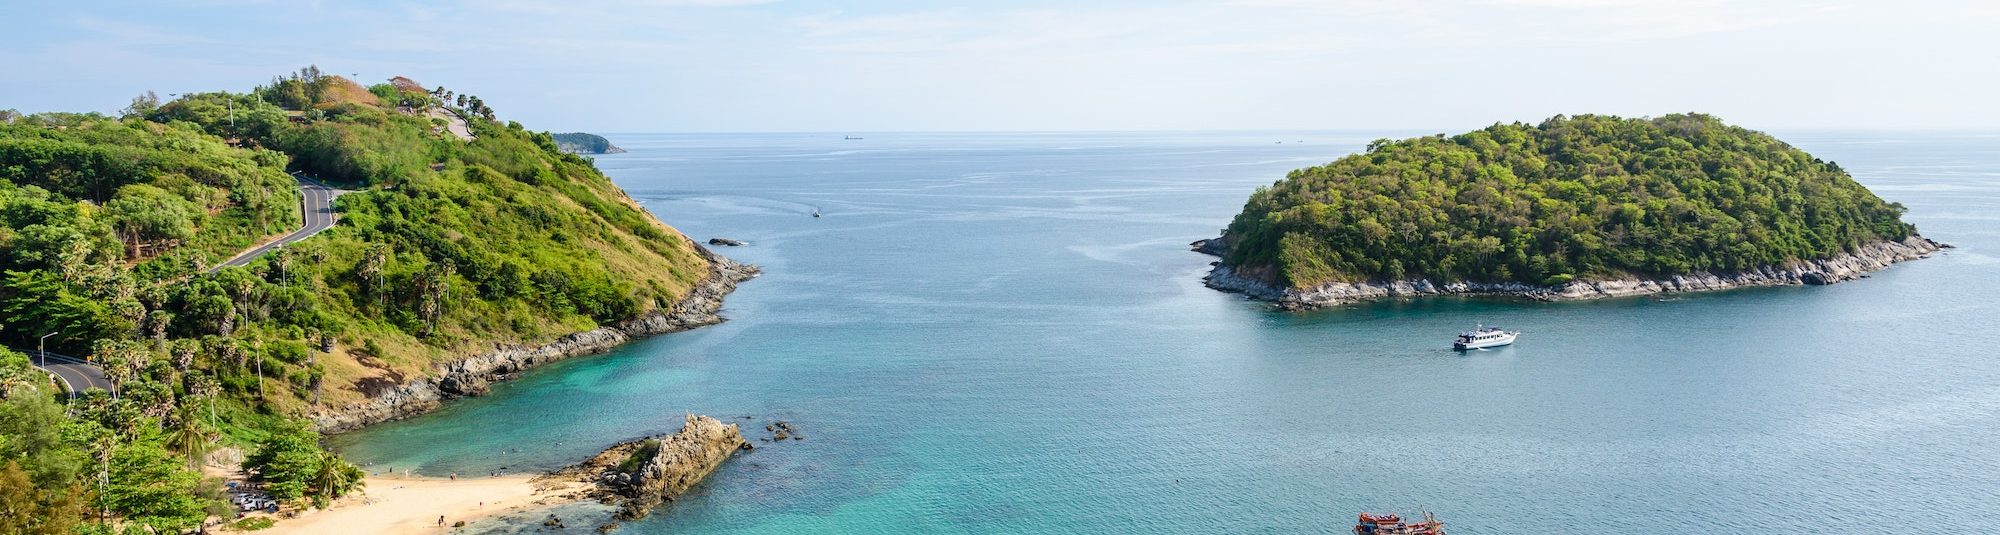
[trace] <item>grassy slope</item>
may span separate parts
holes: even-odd
[[[362,399],[367,388],[427,375],[441,364],[503,344],[536,344],[677,302],[709,271],[692,242],[642,209],[585,160],[556,151],[546,134],[474,120],[475,140],[467,144],[438,131],[423,117],[363,110],[354,122],[338,116],[328,125],[343,128],[344,146],[365,146],[395,137],[394,130],[422,129],[427,158],[420,166],[391,166],[394,176],[326,173],[322,175],[371,185],[339,200],[343,223],[307,245],[305,253],[325,255],[318,269],[326,296],[323,310],[340,324],[337,348],[322,364],[325,370],[322,400],[330,405]],[[385,268],[388,288],[407,287],[428,266],[446,260],[453,262],[452,290],[434,331],[426,333],[409,308],[394,302],[415,300],[392,291],[382,300],[358,274],[364,251],[379,243],[395,250]],[[549,288],[561,283],[591,285],[631,301],[628,307],[584,305],[578,297]],[[510,281],[529,287],[523,296],[492,288],[507,284],[509,264],[524,274]],[[289,409],[303,409],[303,397],[279,401]]]

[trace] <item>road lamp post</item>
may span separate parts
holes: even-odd
[[[37,356],[41,362],[41,366],[46,367],[46,349],[45,344],[48,337],[58,334],[57,332],[51,332],[41,336],[38,342]]]

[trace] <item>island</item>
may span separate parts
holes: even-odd
[[[565,152],[577,154],[613,154],[626,152],[625,150],[610,143],[608,139],[598,135],[578,132],[569,133],[554,133],[553,137],[559,149]]]
[[[482,98],[399,77],[368,86],[309,66],[245,92],[189,92],[168,100],[142,93],[118,114],[0,111],[0,365],[0,466],[0,494],[33,532],[66,532],[106,514],[124,531],[185,532],[242,510],[295,512],[328,505],[376,478],[322,445],[321,436],[436,409],[446,399],[483,394],[490,383],[559,359],[598,353],[635,338],[716,323],[722,298],[757,269],[716,255],[643,209],[584,157],[562,151],[553,135],[500,119]],[[111,392],[40,372],[53,363],[103,381]],[[253,491],[226,492],[220,474],[230,474]],[[238,528],[255,529],[272,518],[252,515]]]
[[[1834,283],[1950,247],[1924,238],[1901,219],[1905,207],[1880,199],[1838,167],[1764,133],[1733,126],[1704,114],[1676,114],[1653,118],[1624,118],[1600,115],[1558,116],[1536,124],[1499,124],[1462,134],[1373,141],[1364,152],[1291,173],[1268,187],[1259,187],[1218,238],[1194,242],[1194,249],[1221,257],[1204,280],[1210,287],[1273,302],[1287,309],[1306,309],[1385,297],[1436,294],[1508,295],[1551,300],[1583,299],[1777,285]]]

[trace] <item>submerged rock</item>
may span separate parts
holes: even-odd
[[[748,245],[747,243],[739,240],[719,237],[715,237],[708,240],[708,244],[713,245],[728,246],[735,247]]]

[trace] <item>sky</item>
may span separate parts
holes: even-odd
[[[434,0],[403,2],[252,0],[62,2],[7,0],[0,8],[0,110],[115,112],[139,92],[243,91],[309,64],[371,84],[399,75],[481,97],[502,116],[539,130],[617,132],[1208,130],[1426,128],[1453,131],[1564,114],[1601,113],[1640,117],[1696,110],[1759,129],[1994,129],[2000,117],[2000,2],[1928,0],[1352,0],[841,2],[738,0]]]

